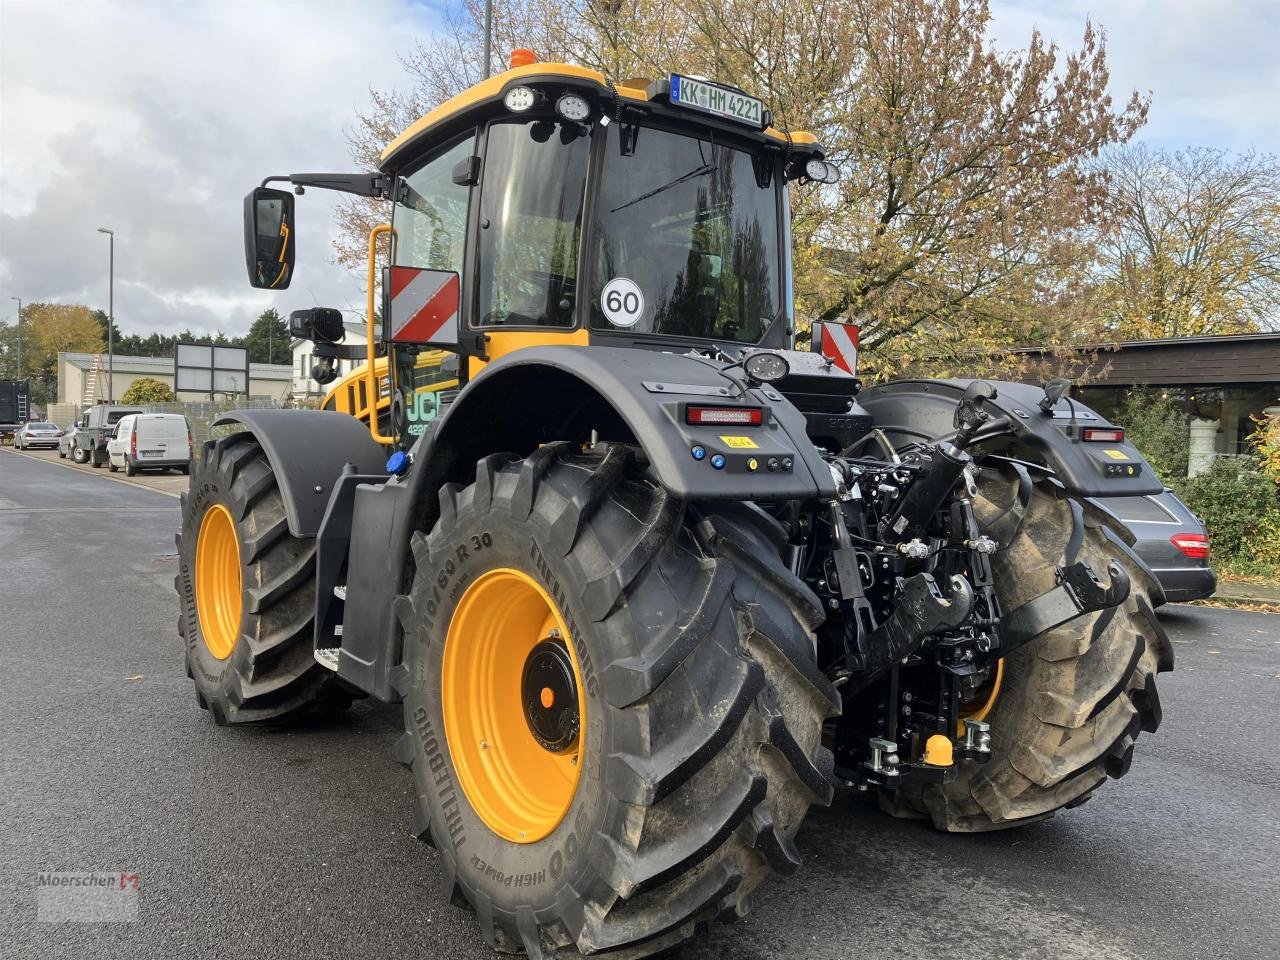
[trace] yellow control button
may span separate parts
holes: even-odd
[[[749,471],[754,471],[758,469],[758,460],[753,457],[747,460],[746,464]]]

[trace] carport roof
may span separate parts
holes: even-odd
[[[113,363],[114,370],[119,373],[155,374],[172,375],[174,370],[173,358],[159,357],[115,355]],[[290,380],[292,376],[292,365],[250,363],[250,379],[267,380]],[[92,367],[96,355],[91,353],[61,352],[58,359],[85,370]],[[106,357],[103,353],[103,364],[106,365]]]

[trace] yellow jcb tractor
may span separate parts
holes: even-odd
[[[854,371],[856,329],[819,324],[811,350],[794,350],[789,192],[824,188],[839,175],[811,135],[774,129],[766,105],[746,92],[689,75],[620,83],[573,65],[530,62],[488,79],[426,114],[386,148],[374,173],[270,176],[245,199],[247,269],[254,287],[284,290],[295,270],[295,195],[272,181],[385,199],[391,217],[370,234],[366,343],[345,344],[336,310],[295,311],[290,324],[324,356],[366,361],[359,374],[334,388],[329,411],[240,411],[223,418],[242,429],[203,446],[183,506],[178,586],[186,661],[199,704],[220,724],[276,722],[343,708],[361,695],[403,705],[404,733],[394,753],[410,770],[418,800],[413,832],[432,843],[454,901],[474,908],[481,934],[498,950],[639,957],[681,942],[710,920],[743,913],[766,876],[800,867],[795,838],[807,809],[841,790],[868,791],[893,815],[928,818],[943,831],[981,831],[1027,824],[1078,804],[1129,766],[1136,737],[1161,722],[1154,677],[1172,666],[1172,651],[1152,612],[1160,587],[1128,547],[1133,538],[1089,498],[1158,492],[1160,483],[1118,428],[1067,395],[1068,382],[900,381],[862,390]]]

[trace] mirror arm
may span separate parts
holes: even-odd
[[[394,178],[375,173],[350,174],[303,173],[265,177],[260,185],[264,187],[273,182],[288,182],[297,187],[311,187],[339,191],[377,199],[391,199]]]
[[[313,347],[313,356],[337,359],[357,360],[362,361],[367,359],[367,345],[363,343],[359,344],[318,344]],[[376,354],[383,357],[386,351],[379,349]]]

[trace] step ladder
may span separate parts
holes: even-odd
[[[95,405],[98,399],[99,386],[104,378],[104,373],[102,367],[102,354],[95,354],[90,368],[85,378],[82,402],[83,407]]]

